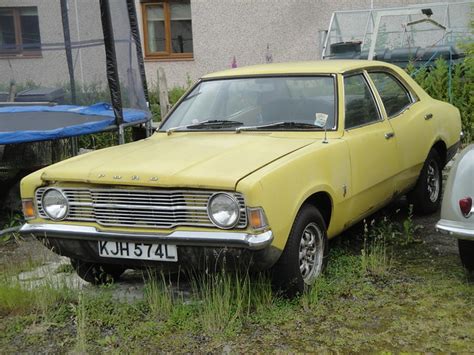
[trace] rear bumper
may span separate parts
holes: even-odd
[[[189,246],[215,247],[219,248],[223,247],[242,248],[252,250],[260,250],[265,248],[270,245],[273,239],[273,235],[272,231],[263,232],[259,234],[237,233],[222,231],[209,232],[191,231],[176,231],[169,234],[150,234],[111,232],[101,231],[93,227],[59,224],[26,224],[19,229],[21,234],[33,235],[39,237],[96,241],[102,240],[117,241],[152,242],[156,243]]]
[[[474,240],[474,225],[468,225],[464,223],[441,219],[436,225],[436,230],[442,233],[451,235],[459,239],[470,240]]]

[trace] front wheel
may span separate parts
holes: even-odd
[[[414,206],[414,211],[418,214],[428,214],[436,212],[438,210],[440,203],[442,191],[442,164],[440,156],[436,150],[432,149],[429,154],[424,164],[415,187],[408,196],[411,204]]]
[[[299,212],[295,220],[286,245],[281,257],[273,268],[273,281],[278,290],[288,297],[293,297],[301,293],[306,289],[311,286],[322,272],[326,264],[327,252],[328,246],[327,239],[326,226],[325,222],[317,208],[311,205],[304,205]]]
[[[459,239],[458,240],[458,245],[461,261],[464,267],[471,275],[472,276],[474,276],[474,241]]]
[[[114,283],[112,282],[117,281],[126,269],[122,266],[109,264],[111,265],[86,262],[76,259],[71,259],[71,264],[79,277],[88,282],[97,285]]]

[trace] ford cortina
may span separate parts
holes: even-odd
[[[57,253],[71,258],[72,264],[82,279],[96,283],[119,278],[125,269],[152,266],[171,271],[190,264],[193,268],[215,262],[258,270],[271,269],[274,285],[293,295],[312,285],[325,266],[329,240],[402,194],[407,194],[418,213],[433,213],[439,206],[442,186],[441,171],[458,148],[461,126],[459,110],[450,104],[433,99],[399,67],[376,61],[334,61],[259,65],[233,69],[204,76],[176,104],[155,134],[147,139],[78,156],[37,171],[21,181],[21,192],[26,223],[20,232],[34,235]]]

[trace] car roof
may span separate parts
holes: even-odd
[[[202,77],[204,79],[209,79],[227,77],[253,76],[266,75],[299,74],[332,74],[349,72],[354,70],[373,67],[381,67],[394,68],[394,66],[384,62],[364,60],[322,60],[320,61],[294,62],[284,63],[277,63],[257,65],[235,68],[209,74]]]

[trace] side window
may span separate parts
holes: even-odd
[[[389,117],[395,116],[412,103],[412,101],[408,91],[398,80],[388,73],[380,72],[373,72],[368,74],[374,83],[377,90],[381,98],[388,116]]]
[[[346,129],[378,121],[380,118],[375,102],[367,83],[362,74],[349,76],[344,78],[345,106],[345,127]]]

